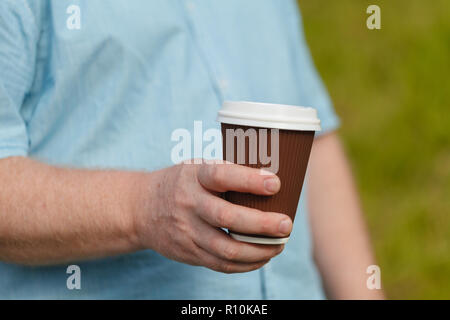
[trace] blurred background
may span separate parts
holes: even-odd
[[[317,67],[328,89],[342,122],[340,132],[353,166],[381,271],[383,287],[389,299],[450,299],[450,70],[450,0],[425,1],[421,0],[370,1],[352,0],[299,0],[306,36]],[[366,27],[367,7],[376,3],[381,9],[381,30],[370,30]]]

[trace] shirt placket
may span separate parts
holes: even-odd
[[[194,0],[181,0],[182,6],[186,13],[187,22],[191,30],[193,38],[196,42],[199,51],[210,74],[211,80],[215,89],[220,105],[229,95],[231,84],[229,80],[230,78],[227,74],[225,64],[221,61],[222,59],[216,53],[217,49],[208,38],[212,35],[207,31],[212,27],[204,24],[202,17],[203,12],[201,6]],[[268,264],[257,271],[259,275],[259,283],[261,290],[261,299],[268,299],[267,284],[267,274],[270,273],[271,268]]]
[[[189,24],[201,56],[210,74],[211,79],[217,95],[221,103],[229,96],[230,82],[225,66],[218,54],[216,54],[216,48],[210,39],[211,35],[211,26],[206,25],[203,21],[202,16],[205,14],[201,5],[194,0],[182,0],[183,7],[187,14],[187,23]]]

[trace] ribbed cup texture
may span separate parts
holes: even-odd
[[[263,196],[229,191],[224,194],[224,198],[231,203],[253,208],[268,212],[278,212],[288,215],[294,221],[307,167],[315,132],[313,131],[303,131],[279,130],[279,162],[277,175],[281,181],[281,188],[279,192],[272,196]],[[241,129],[245,131],[251,128],[256,131],[258,155],[260,146],[260,130],[265,128],[249,127],[222,123],[223,151],[224,160],[228,160],[237,164],[238,156],[237,151],[238,147],[236,138],[234,138],[234,159],[226,159],[226,153],[227,138],[226,129]],[[241,164],[251,167],[259,168],[270,167],[270,163],[265,165],[261,164],[259,155],[257,159],[257,163],[251,165],[249,153],[250,140],[247,136],[245,139],[245,163]],[[265,138],[267,139],[267,153],[269,157],[273,157],[271,147],[271,129],[267,129],[267,134]]]

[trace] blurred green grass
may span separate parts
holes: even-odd
[[[389,299],[450,299],[450,114],[450,0],[425,1],[421,0],[372,1],[350,0],[333,1],[329,0],[300,1],[306,36],[317,67],[329,91],[342,122],[340,132],[353,166],[381,270],[383,285]],[[381,7],[381,30],[369,30],[366,26],[366,9],[372,3]]]

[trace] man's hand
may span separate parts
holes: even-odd
[[[172,259],[193,265],[204,266],[217,271],[229,273],[250,271],[261,267],[284,249],[282,245],[259,245],[240,242],[229,237],[221,228],[228,228],[238,232],[250,234],[261,234],[277,237],[284,237],[290,233],[292,226],[291,218],[281,213],[270,213],[232,204],[222,199],[218,194],[229,190],[270,196],[279,191],[280,181],[276,175],[262,175],[260,170],[232,164],[180,164],[155,173],[151,188],[153,196],[138,213],[135,218],[137,234],[143,248],[151,248]]]
[[[259,268],[282,250],[282,246],[259,245],[237,242],[219,228],[229,228],[238,232],[282,237],[290,233],[293,224],[287,216],[280,213],[267,213],[231,204],[221,198],[220,193],[229,190],[266,195],[277,193],[281,183],[275,175],[261,175],[258,170],[231,164],[184,164],[153,172],[135,172],[111,170],[94,170],[59,168],[22,157],[0,159],[0,261],[36,265],[60,263],[127,253],[142,249],[152,249],[171,259],[194,265],[199,265],[227,273],[249,271]]]

